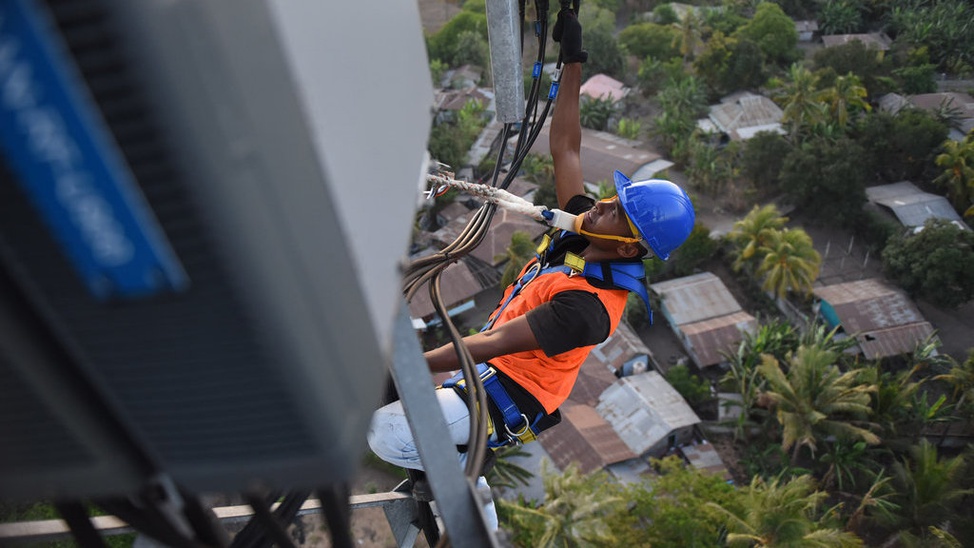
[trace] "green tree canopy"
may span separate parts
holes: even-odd
[[[428,36],[427,41],[428,55],[430,59],[439,59],[451,67],[460,66],[463,62],[457,62],[457,45],[460,41],[460,36],[465,32],[473,32],[482,38],[485,44],[487,40],[487,21],[485,12],[461,11],[435,33]]]
[[[866,174],[864,163],[865,153],[862,147],[850,139],[842,138],[835,141],[824,138],[813,138],[798,148],[793,149],[785,159],[781,172],[781,183],[787,199],[803,211],[825,222],[832,222],[842,226],[850,226],[858,217],[866,200],[865,192]]]
[[[797,58],[797,31],[793,20],[785,14],[777,4],[770,2],[762,2],[757,7],[754,17],[736,32],[734,36],[746,38],[756,43],[769,61],[783,65],[787,64]]]
[[[631,54],[641,59],[651,57],[664,61],[680,56],[679,45],[680,33],[678,29],[672,26],[653,23],[640,23],[626,27],[620,32],[618,39],[620,44]]]
[[[974,216],[974,132],[970,132],[961,142],[949,140],[943,144],[943,152],[937,156],[935,162],[944,171],[933,181],[946,189],[952,203],[957,211],[965,217]]]
[[[759,196],[765,196],[778,192],[780,185],[780,173],[786,156],[792,149],[792,145],[787,142],[783,136],[775,132],[762,131],[745,142],[740,160],[741,174],[753,184]]]
[[[740,493],[721,476],[698,470],[685,464],[679,457],[672,456],[652,462],[659,475],[653,477],[652,481],[629,486],[623,496],[631,505],[631,511],[615,514],[609,522],[611,529],[618,532],[618,546],[705,547],[720,546],[722,534],[721,513],[713,507],[711,503],[739,512]]]
[[[715,503],[710,506],[722,510],[728,530],[727,542],[728,546],[784,547],[789,546],[830,547],[838,548],[863,546],[862,542],[856,535],[829,527],[821,522],[822,512],[820,507],[828,496],[827,492],[815,490],[814,480],[809,475],[803,475],[786,482],[777,479],[767,483],[759,477],[754,477],[750,485],[743,490],[743,498],[738,509],[731,509]]]
[[[882,255],[885,273],[900,286],[913,295],[922,297],[939,306],[958,307],[974,298],[974,259],[974,231],[961,229],[944,219],[930,219],[919,232],[894,236],[883,250]]]
[[[866,151],[863,161],[870,171],[888,182],[896,182],[904,180],[921,181],[930,181],[928,174],[935,170],[935,157],[948,134],[947,126],[926,112],[918,109],[904,108],[895,115],[879,112],[861,118],[852,133],[853,137]]]
[[[734,258],[733,266],[734,270],[741,270],[747,265],[758,265],[763,259],[762,250],[766,249],[772,240],[773,234],[779,232],[785,225],[789,219],[781,215],[774,203],[763,206],[755,205],[749,213],[743,219],[736,221],[728,235],[728,239],[734,246],[733,254]]]

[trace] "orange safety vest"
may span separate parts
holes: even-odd
[[[575,383],[580,367],[594,346],[590,345],[573,349],[554,356],[548,356],[540,349],[495,357],[488,362],[534,396],[549,414],[555,411],[568,397]],[[579,290],[595,294],[606,308],[610,321],[610,334],[614,332],[620,321],[627,302],[628,291],[624,289],[603,289],[592,286],[583,275],[557,271],[539,275],[521,289],[519,294],[510,301],[494,322],[494,327],[524,314],[540,305],[553,299],[556,294],[564,291]],[[509,286],[500,302],[505,301],[514,288]],[[521,277],[532,266],[533,260],[521,273]]]

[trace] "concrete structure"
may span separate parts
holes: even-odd
[[[845,334],[856,339],[860,351],[868,359],[877,359],[912,352],[918,344],[933,334],[934,330],[931,324],[925,320],[915,305],[902,290],[893,287],[878,279],[873,278],[823,287],[814,289],[818,314],[832,327],[840,326]]]
[[[908,180],[895,183],[875,186],[866,188],[867,199],[881,210],[895,217],[900,223],[909,228],[922,227],[928,219],[944,219],[952,222],[959,227],[966,230],[970,229],[946,198],[939,195],[923,192]]]
[[[784,134],[781,124],[783,112],[772,100],[764,96],[746,92],[739,92],[723,98],[720,104],[710,106],[708,119],[698,121],[698,127],[705,131],[722,133],[733,141],[745,141],[762,131],[769,131]]]
[[[669,448],[692,441],[694,437],[693,427],[701,421],[679,393],[656,370],[620,379],[602,394],[595,410],[612,425],[618,435],[635,455],[661,457]]]
[[[756,318],[744,311],[722,281],[712,273],[707,272],[651,285],[651,290],[661,297],[660,310],[696,365],[701,368],[719,364],[724,360],[721,352],[732,352],[743,338],[743,332],[754,333],[759,327]]]

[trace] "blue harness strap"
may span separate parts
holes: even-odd
[[[534,428],[541,416],[536,417],[533,421],[529,420],[518,408],[500,381],[495,369],[484,363],[479,363],[476,368],[488,397],[499,411],[504,421],[504,431],[496,427],[497,441],[488,441],[488,447],[495,448],[505,446],[512,443],[532,441],[539,431]],[[466,392],[466,381],[461,371],[441,384],[442,388],[452,388]]]

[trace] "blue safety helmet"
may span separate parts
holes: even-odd
[[[661,260],[667,260],[672,252],[685,242],[694,227],[695,214],[691,200],[683,189],[670,181],[655,179],[634,182],[617,169],[614,176],[617,193],[630,222],[636,229],[643,240]]]

